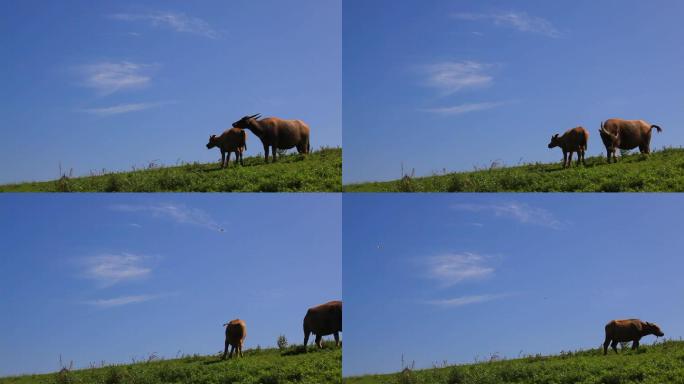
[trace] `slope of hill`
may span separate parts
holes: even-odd
[[[603,356],[602,350],[596,349],[573,352],[566,352],[553,356],[531,356],[510,360],[499,360],[494,357],[491,361],[467,365],[453,366],[414,371],[408,370],[393,374],[381,375],[373,375],[345,378],[342,382],[350,384],[428,384],[486,384],[513,383],[536,384],[548,383],[567,384],[610,384],[639,383],[660,384],[664,383],[677,384],[684,384],[684,341],[666,341],[653,345],[641,346],[638,351],[622,351],[618,356],[612,352],[607,356]]]
[[[342,148],[324,148],[304,157],[293,153],[282,157],[275,163],[264,164],[263,157],[250,157],[244,159],[244,166],[237,166],[232,161],[227,169],[221,169],[218,162],[206,164],[194,163],[171,167],[159,167],[152,165],[148,169],[125,172],[105,173],[83,177],[73,177],[63,176],[59,180],[43,182],[29,182],[0,186],[0,192],[159,192],[163,191],[186,192],[312,192],[328,192],[341,191],[342,161]]]
[[[300,346],[291,347],[283,352],[276,349],[257,349],[245,350],[243,358],[221,360],[219,356],[189,356],[171,360],[156,360],[125,365],[118,365],[79,370],[56,372],[58,373],[0,378],[1,384],[36,384],[41,383],[60,384],[85,383],[122,384],[193,383],[222,384],[227,383],[256,384],[303,383],[315,384],[330,383],[339,383],[341,379],[341,366],[342,350],[327,342],[323,350],[310,347],[308,353],[303,353]]]
[[[563,169],[560,162],[548,164],[535,163],[511,167],[500,167],[495,164],[488,169],[457,173],[450,173],[425,177],[404,176],[400,179],[386,182],[372,182],[344,185],[344,192],[501,192],[505,191],[518,192],[621,192],[625,191],[642,192],[665,192],[684,191],[684,148],[668,148],[644,156],[640,154],[632,154],[620,158],[616,164],[608,164],[604,157],[588,157],[586,167],[573,165],[570,169]]]

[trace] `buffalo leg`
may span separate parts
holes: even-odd
[[[225,162],[226,156],[226,152],[222,150],[221,153],[221,167],[224,168],[225,168]]]
[[[563,168],[567,167],[566,166],[567,160],[567,153],[564,149],[563,154]]]
[[[319,348],[323,348],[322,343],[322,335],[316,335],[315,343]]]
[[[242,347],[243,347],[242,343],[240,343],[239,348],[239,357],[243,358],[241,357],[243,357]]]
[[[241,166],[244,165],[243,160],[243,154],[241,149],[239,152],[239,156],[240,160],[239,161]]]
[[[264,149],[265,157],[265,162],[268,163],[269,151],[269,146],[266,144],[263,145]]]
[[[570,167],[572,162],[572,158],[573,152],[571,151],[569,152],[568,153],[567,167]]]
[[[225,344],[224,351],[222,358],[223,359],[225,360],[228,353],[229,346],[229,342],[226,338]]]
[[[277,149],[276,145],[273,145],[272,148],[272,156],[273,162],[276,162],[277,160]]]
[[[303,343],[305,348],[307,346],[309,338],[310,332],[305,332],[304,337],[304,341]]]
[[[639,340],[634,340],[632,343],[632,350],[637,350],[639,346]]]
[[[231,345],[231,347],[229,355],[229,359],[232,358],[233,354],[235,350],[235,346]]]
[[[336,346],[339,346],[340,345],[339,336],[339,332],[335,332],[334,334],[334,338],[335,340]]]
[[[607,354],[608,347],[611,341],[612,340],[608,337],[607,336],[603,344],[604,351],[604,355],[608,355]]]
[[[613,340],[611,344],[611,348],[615,351],[616,355],[618,353],[617,348],[618,341],[617,340]]]

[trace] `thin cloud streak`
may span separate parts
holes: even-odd
[[[90,257],[82,260],[83,272],[85,277],[96,281],[106,286],[112,285],[122,281],[145,278],[153,271],[148,265],[151,257],[137,255],[126,253],[121,254],[103,254]]]
[[[449,61],[426,65],[421,69],[425,77],[425,85],[438,89],[446,95],[452,94],[459,91],[467,89],[487,87],[493,83],[493,77],[486,72],[493,65],[469,61]]]
[[[148,72],[154,66],[145,64],[141,64],[125,61],[120,62],[101,62],[81,66],[77,68],[83,79],[82,84],[86,87],[94,89],[101,95],[109,95],[124,90],[145,88],[150,82],[151,78]]]
[[[220,33],[211,27],[210,24],[201,18],[189,16],[183,13],[167,12],[155,12],[151,13],[139,14],[121,13],[108,16],[115,20],[132,22],[139,21],[145,22],[154,27],[167,27],[177,32],[186,33],[190,33],[212,39],[216,39],[220,37]]]
[[[141,303],[157,299],[161,297],[161,295],[132,295],[130,296],[125,296],[107,299],[99,299],[87,301],[84,302],[85,304],[101,308],[109,308],[121,306],[130,304]]]
[[[221,232],[225,231],[209,214],[204,211],[199,209],[189,208],[181,205],[167,204],[159,203],[161,204],[141,205],[132,205],[124,204],[114,205],[109,208],[117,211],[126,212],[139,212],[148,214],[157,217],[173,221],[177,223],[191,225]]]
[[[502,294],[488,294],[478,295],[464,296],[447,299],[431,300],[427,301],[427,305],[428,304],[445,308],[452,308],[459,307],[472,304],[482,303],[505,298],[511,296],[511,293],[504,293]]]
[[[142,111],[159,107],[173,103],[174,102],[152,102],[150,103],[136,103],[122,104],[108,107],[96,108],[82,109],[79,111],[86,113],[97,116],[104,117],[134,112]]]
[[[465,253],[455,253],[436,256],[428,258],[426,262],[427,272],[428,278],[437,281],[443,286],[448,287],[469,280],[480,280],[491,276],[494,272],[494,268],[487,265],[487,257],[472,253],[467,252]]]
[[[525,12],[518,12],[508,11],[488,14],[478,13],[455,13],[450,16],[454,19],[472,21],[481,21],[479,20],[489,21],[496,25],[510,27],[522,32],[527,32],[541,34],[550,37],[556,38],[562,35],[554,26],[551,22],[543,18],[529,15]]]
[[[479,204],[455,204],[450,207],[454,210],[476,212],[485,212],[493,214],[498,217],[505,217],[513,219],[524,224],[533,224],[555,229],[559,229],[562,225],[560,221],[556,219],[552,213],[544,209],[531,206],[527,204],[515,202],[509,202],[507,203]]]
[[[422,111],[442,115],[446,115],[451,116],[460,115],[472,112],[482,111],[492,109],[507,104],[507,102],[484,102],[482,103],[469,103],[448,107],[432,108],[422,109]]]

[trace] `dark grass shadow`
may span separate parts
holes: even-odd
[[[224,362],[225,361],[229,361],[229,359],[223,360],[225,359],[219,358],[215,358],[217,359],[208,360],[203,362],[202,364],[205,365],[212,365]]]
[[[308,349],[304,346],[303,345],[300,345],[296,346],[292,346],[281,352],[281,356],[291,356],[303,354],[307,353]]]

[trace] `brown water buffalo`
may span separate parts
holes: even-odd
[[[316,334],[315,343],[319,348],[322,348],[322,337],[328,335],[333,334],[337,345],[340,346],[339,334],[342,330],[342,301],[332,301],[308,309],[303,322],[304,338],[304,346],[307,346],[310,333]]]
[[[226,359],[229,346],[231,346],[230,354],[228,356],[230,359],[237,348],[236,355],[243,358],[242,349],[246,335],[247,337],[246,325],[244,321],[239,319],[235,319],[223,325],[226,327],[225,334],[225,346],[222,359]]]
[[[258,137],[262,142],[265,154],[265,161],[268,162],[269,152],[270,147],[274,163],[276,160],[278,149],[288,149],[296,147],[299,154],[307,154],[310,150],[310,129],[308,125],[300,120],[286,120],[274,117],[270,117],[259,120],[261,114],[257,114],[249,116],[245,116],[231,125],[236,128],[248,129]]]
[[[642,120],[626,120],[613,118],[601,123],[601,127],[599,131],[607,152],[607,159],[610,164],[612,155],[614,162],[617,161],[616,156],[616,149],[630,150],[638,147],[642,154],[646,154],[650,153],[650,148],[651,132],[654,127],[658,132],[662,132],[662,128],[656,125],[652,125]]]
[[[562,149],[564,158],[563,163],[564,168],[571,166],[572,154],[573,152],[577,152],[577,164],[581,163],[585,165],[585,152],[587,148],[589,134],[585,128],[579,126],[568,130],[561,136],[557,134],[553,135],[549,144],[548,143],[548,148],[560,147]]]
[[[247,135],[244,130],[236,128],[230,128],[222,133],[220,136],[212,135],[210,136],[209,141],[206,146],[209,149],[216,147],[220,149],[222,158],[221,159],[221,165],[223,169],[229,164],[231,152],[235,152],[236,162],[243,165],[243,153],[247,148],[246,142],[247,140]],[[226,152],[228,156],[226,157]]]
[[[644,336],[652,334],[659,337],[664,336],[664,334],[656,324],[642,321],[638,319],[629,319],[625,320],[613,320],[605,326],[605,340],[603,345],[604,349],[604,355],[608,354],[607,353],[609,343],[613,350],[617,353],[617,349],[616,347],[619,342],[632,342],[632,350],[637,349],[639,345],[639,340]]]

